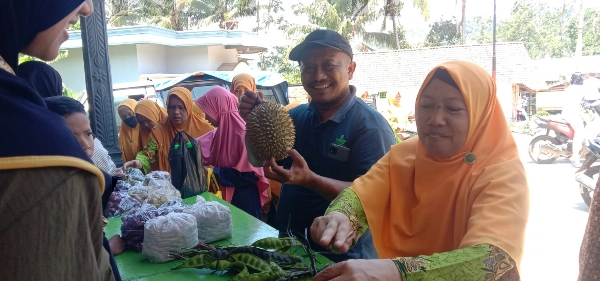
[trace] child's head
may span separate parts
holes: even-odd
[[[63,96],[45,98],[48,109],[61,116],[64,118],[67,124],[89,157],[92,157],[94,150],[94,137],[84,106],[78,100]]]

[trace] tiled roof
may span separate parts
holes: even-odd
[[[446,61],[453,60],[465,60],[473,62],[483,67],[491,74],[492,66],[492,44],[487,44],[477,45],[451,46],[430,48],[410,49],[394,51],[383,51],[360,53],[354,55],[357,66],[353,79],[351,83],[361,89],[380,90],[410,87],[419,87],[429,71],[436,66]],[[537,85],[541,81],[537,76],[526,49],[522,43],[497,43],[496,47],[497,63],[497,84],[524,83],[530,85]]]

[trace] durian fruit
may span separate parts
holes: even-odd
[[[290,115],[279,105],[275,103],[263,101],[252,110],[248,117],[246,124],[246,136],[247,142],[255,157],[262,160],[269,160],[272,156],[276,160],[280,160],[287,157],[286,148],[292,148],[295,140],[295,128]]]

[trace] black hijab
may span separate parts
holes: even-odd
[[[62,96],[62,79],[59,73],[49,65],[43,62],[37,61],[28,61],[18,65],[17,76],[26,80],[42,97],[43,98],[57,96]]]
[[[0,67],[0,157],[35,156],[70,156],[91,161],[78,142],[62,117],[49,111],[41,96],[25,80]],[[0,32],[2,39],[0,43],[0,56],[9,64],[13,71],[17,70],[18,55],[34,38],[38,33],[51,27],[60,21],[82,4],[84,0],[1,0],[0,5]]]

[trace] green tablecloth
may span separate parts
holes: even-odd
[[[152,263],[145,259],[142,254],[127,250],[121,254],[115,257],[116,262],[123,280],[156,281],[179,280],[228,280],[232,277],[228,275],[223,276],[212,274],[212,270],[187,269],[171,270],[181,263],[181,261],[174,261],[161,264]],[[233,225],[233,233],[232,238],[225,240],[212,243],[214,245],[226,245],[230,244],[241,245],[249,245],[257,240],[268,237],[278,237],[278,231],[270,226],[255,218],[208,192],[201,194],[208,201],[217,201],[227,206],[231,209]],[[121,216],[108,219],[109,222],[105,229],[106,236],[109,238],[115,234],[120,234],[121,223]],[[329,260],[319,255],[318,259],[321,263],[321,267],[330,262]],[[194,204],[196,199],[194,196],[183,201],[189,204]]]

